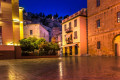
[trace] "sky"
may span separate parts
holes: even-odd
[[[28,12],[38,13],[42,12],[46,14],[45,15],[51,14],[55,15],[54,14],[58,13],[59,16],[71,15],[75,13],[81,9],[82,8],[87,8],[87,0],[19,0],[20,2],[20,6],[26,8],[24,9]]]

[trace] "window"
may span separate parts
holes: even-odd
[[[75,31],[74,34],[74,39],[77,39],[77,31]]]
[[[71,29],[71,21],[69,24],[69,29]]]
[[[30,35],[33,35],[33,31],[31,29],[30,31]]]
[[[66,32],[66,25],[64,25],[64,29]]]
[[[74,20],[74,27],[77,27],[77,20],[78,19]]]
[[[100,19],[96,21],[97,25],[97,28],[100,28]]]
[[[118,12],[117,15],[117,22],[120,23],[120,12]]]
[[[0,25],[0,45],[2,45],[2,27]]]
[[[100,49],[100,41],[98,41],[97,44],[97,49]]]
[[[97,4],[97,7],[101,6],[100,5],[100,0],[96,0]]]

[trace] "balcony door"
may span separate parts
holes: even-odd
[[[72,46],[69,47],[70,53],[71,56],[72,54]]]
[[[78,45],[75,45],[75,55],[78,55]]]

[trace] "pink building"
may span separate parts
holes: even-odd
[[[57,43],[58,41],[58,36],[61,32],[61,31],[60,27],[53,27],[51,33],[51,38],[53,38],[53,36],[56,40]]]
[[[38,24],[29,24],[25,26],[24,27],[24,38],[33,37],[39,38],[43,38],[46,39],[47,42],[49,42],[49,33],[42,25]]]

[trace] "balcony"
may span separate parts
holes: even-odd
[[[68,28],[67,30],[66,28],[66,33],[69,33],[74,31],[70,28]]]
[[[66,40],[67,45],[68,44],[72,44],[73,42],[73,40]]]

